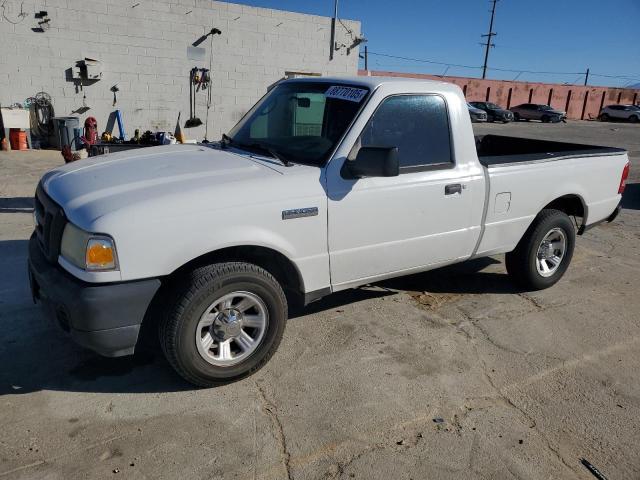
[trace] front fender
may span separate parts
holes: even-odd
[[[291,261],[300,274],[306,290],[315,290],[327,287],[330,283],[326,233],[326,204],[322,204],[318,216],[285,220],[281,218],[282,209],[270,206],[261,212],[254,207],[188,215],[150,223],[143,226],[133,226],[113,233],[119,257],[122,281],[166,276],[193,260],[207,254],[229,247],[252,246],[267,248],[276,251]],[[112,228],[117,222],[112,222]]]

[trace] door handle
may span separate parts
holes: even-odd
[[[450,184],[445,186],[445,195],[460,194],[462,193],[462,188],[463,188],[461,184]]]

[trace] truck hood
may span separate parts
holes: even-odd
[[[223,151],[209,146],[195,145],[171,145],[136,149],[74,162],[48,172],[42,179],[43,188],[52,199],[62,207],[70,221],[84,229],[93,229],[98,219],[122,210],[134,211],[146,217],[167,218],[172,214],[226,208],[235,205],[256,202],[256,197],[236,192],[256,191],[257,185],[268,201],[277,189],[266,187],[271,183],[280,184],[287,175],[306,175],[318,185],[319,168],[297,165],[287,168],[274,160],[248,154],[231,149]],[[235,194],[228,193],[235,190]]]

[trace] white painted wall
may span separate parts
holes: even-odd
[[[212,75],[212,105],[209,116],[209,139],[217,139],[232,126],[253,103],[265,93],[266,87],[283,76],[286,71],[316,72],[325,75],[357,75],[358,48],[347,55],[344,47],[335,53],[334,60],[329,62],[330,18],[205,0],[6,0],[3,17],[0,11],[0,103],[5,106],[22,101],[42,90],[52,95],[56,116],[77,115],[83,123],[87,116],[97,117],[100,133],[104,128],[109,114],[115,107],[122,111],[128,136],[132,136],[134,129],[173,131],[179,110],[184,124],[189,112],[188,72],[192,66],[209,67],[209,39],[200,46],[207,49],[206,59],[198,63],[187,59],[187,46],[213,27],[221,29],[223,34],[214,37]],[[83,105],[83,94],[65,77],[65,71],[85,56],[103,61],[103,79],[84,89],[88,111],[80,115],[72,113]],[[38,26],[34,13],[42,10],[48,11],[51,28],[43,33],[31,31]],[[196,113],[204,122],[206,98],[205,93],[199,93]],[[351,44],[346,29],[337,23],[337,43]],[[184,131],[189,137],[201,139],[204,133],[203,127]],[[360,22],[343,21],[355,36],[360,32]],[[112,106],[113,95],[109,88],[117,83],[120,90],[116,107]]]

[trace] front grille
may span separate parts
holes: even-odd
[[[40,183],[37,188],[34,202],[35,206],[35,214],[36,224],[35,231],[40,247],[48,261],[52,263],[56,263],[60,250],[60,246],[63,232],[66,221],[63,209],[52,200],[44,191]]]

